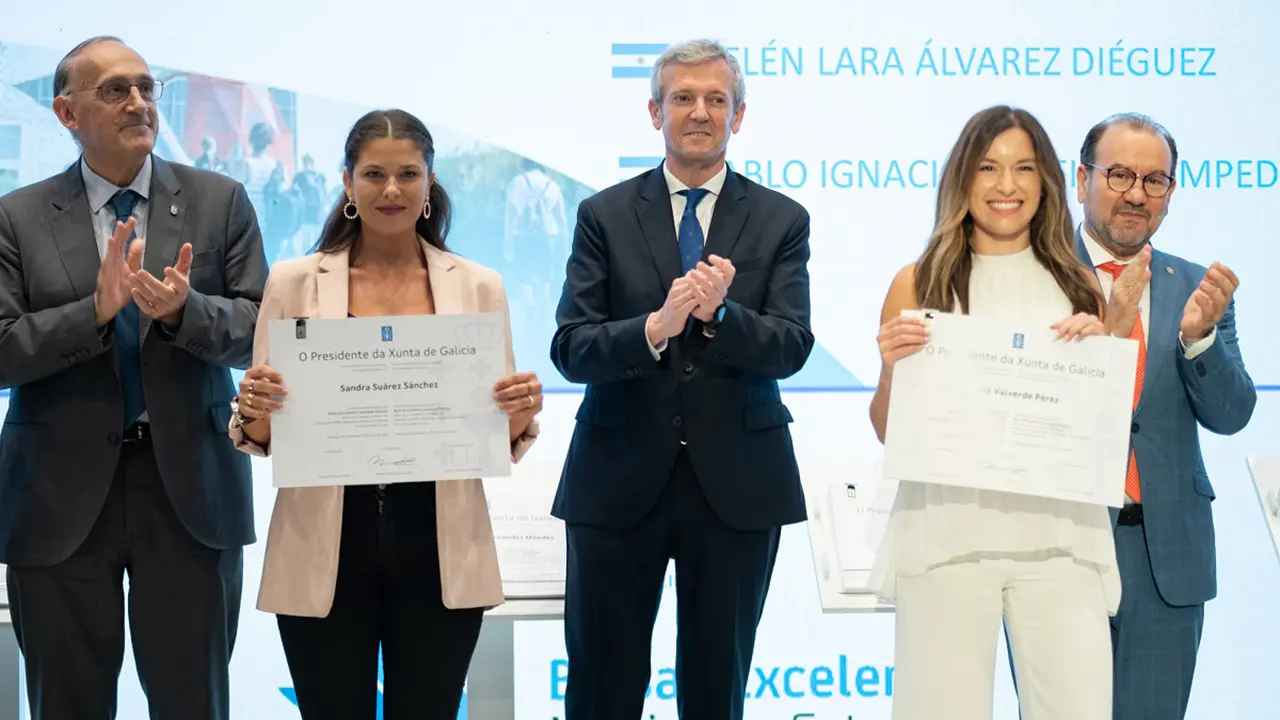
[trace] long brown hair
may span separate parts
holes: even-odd
[[[351,129],[344,145],[344,166],[348,173],[353,173],[360,154],[369,142],[379,139],[409,139],[422,151],[428,174],[434,170],[435,149],[433,138],[428,130],[418,118],[401,109],[371,111],[359,119]],[[449,196],[439,182],[433,182],[429,190],[431,210],[429,219],[419,211],[415,231],[432,246],[447,252],[446,240],[450,227],[452,210]],[[311,252],[332,253],[349,249],[360,235],[361,218],[348,219],[343,212],[348,199],[343,193],[330,213],[317,243]]]
[[[973,231],[973,221],[969,211],[969,197],[978,167],[995,137],[1008,130],[1020,127],[1031,137],[1041,181],[1040,204],[1030,226],[1030,243],[1034,256],[1052,275],[1071,303],[1074,312],[1101,316],[1104,300],[1093,284],[1088,270],[1075,254],[1074,231],[1068,208],[1065,179],[1058,157],[1046,132],[1036,118],[1024,110],[1003,106],[996,106],[981,111],[970,118],[949,154],[941,176],[936,206],[935,226],[926,248],[916,266],[914,277],[917,303],[923,308],[952,312],[958,299],[961,313],[969,312],[969,280],[974,258],[970,244]]]

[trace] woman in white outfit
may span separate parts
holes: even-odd
[[[871,584],[881,598],[896,605],[896,657],[893,720],[990,720],[999,628],[1006,624],[1017,678],[1023,720],[1108,720],[1111,716],[1112,656],[1108,620],[1118,607],[1120,587],[1108,510],[1103,506],[912,482],[901,482]],[[1054,328],[1065,341],[1108,332],[1101,319],[1103,300],[1096,278],[1077,260],[1063,174],[1055,151],[1039,122],[1025,111],[996,106],[971,117],[951,152],[940,180],[935,229],[920,260],[896,274],[884,303],[879,338],[883,367],[871,408],[871,421],[883,443],[894,362],[923,348],[929,332],[919,320],[900,317],[901,310],[918,308],[1005,318]]]

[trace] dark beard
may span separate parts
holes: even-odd
[[[1151,235],[1147,235],[1135,244],[1118,241],[1110,229],[1109,224],[1097,225],[1091,222],[1086,218],[1085,223],[1088,230],[1099,243],[1119,259],[1124,259],[1136,255],[1149,242]]]

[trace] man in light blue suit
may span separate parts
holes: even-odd
[[[1122,577],[1122,601],[1112,624],[1114,659],[1114,720],[1180,720],[1186,713],[1207,601],[1216,596],[1215,534],[1210,503],[1216,497],[1203,463],[1198,438],[1200,427],[1225,436],[1241,431],[1250,420],[1257,398],[1237,341],[1233,296],[1239,282],[1232,270],[1216,262],[1208,268],[1151,248],[1150,241],[1166,214],[1176,186],[1177,147],[1170,133],[1146,115],[1126,114],[1110,117],[1092,128],[1083,142],[1077,174],[1078,200],[1083,204],[1085,219],[1077,234],[1078,257],[1096,271],[1106,295],[1114,289],[1137,316],[1132,336],[1140,342],[1125,507],[1113,513],[1117,559]]]

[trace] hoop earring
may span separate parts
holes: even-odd
[[[343,216],[349,220],[355,220],[358,216],[358,211],[356,206],[353,202],[349,201],[343,208]]]
[[[431,216],[431,204],[429,198],[424,205],[424,210],[423,215],[424,219],[429,219]]]

